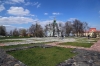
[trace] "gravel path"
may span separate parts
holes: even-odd
[[[12,42],[0,43],[0,46],[7,46],[12,45],[25,44],[29,44],[36,43],[49,42],[74,42],[76,40],[73,38],[67,38],[66,40],[66,38],[62,40],[61,38],[55,37],[47,37],[43,38],[25,38],[21,39],[23,38],[19,39],[5,39],[8,40],[23,40],[21,41],[17,42],[19,41],[15,42]]]

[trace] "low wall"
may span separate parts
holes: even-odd
[[[0,49],[0,66],[28,66],[24,64],[23,63],[16,59],[12,56],[6,53],[7,52],[2,49]]]

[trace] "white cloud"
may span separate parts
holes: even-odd
[[[66,21],[73,21],[77,19],[78,18],[71,18]]]
[[[48,13],[44,13],[44,15],[48,15]]]
[[[23,7],[13,7],[13,6],[9,8],[11,9],[7,10],[8,12],[8,14],[19,16],[28,16],[30,12],[28,9],[24,9]]]
[[[0,12],[6,9],[5,8],[3,5],[0,5]]]
[[[99,13],[100,15],[100,10]]]
[[[53,23],[53,20],[45,20],[43,21],[38,21],[39,24],[44,28],[46,24]],[[58,20],[55,22],[59,24],[60,23],[62,23],[64,25],[65,22]]]
[[[7,32],[10,32],[10,30],[13,30],[17,27],[10,25],[2,25],[6,27]]]
[[[35,2],[32,4],[38,8],[42,5],[38,2]]]
[[[42,5],[38,2],[33,2],[35,3],[30,2],[26,2],[25,5],[37,6],[36,7],[38,8]]]
[[[38,2],[34,2],[33,5],[38,5]]]
[[[31,22],[33,23],[34,22],[38,20],[36,19],[34,19],[26,17],[15,17],[11,16],[13,17],[1,17],[0,19],[0,23],[1,25],[14,24],[23,24]]]
[[[38,8],[42,5],[40,4],[38,4],[37,7]]]
[[[10,25],[2,25],[5,26],[12,26]]]
[[[30,2],[26,2],[25,5],[34,5]]]
[[[60,15],[59,11],[58,13],[55,12],[51,14],[56,15]]]
[[[25,3],[25,1],[23,0],[7,0],[3,3],[8,4],[16,4],[21,3]]]
[[[49,16],[50,19],[53,19],[57,16]]]
[[[24,3],[24,0],[11,0],[12,2],[17,3]]]

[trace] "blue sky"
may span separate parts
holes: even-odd
[[[87,22],[88,23],[90,27],[96,27],[99,31],[100,29],[100,25],[99,27],[100,23],[100,0],[0,0],[0,25],[2,25],[6,26],[8,30],[10,30],[16,28],[28,28],[33,24],[37,22],[41,24],[43,26],[48,23],[53,22],[54,17],[56,17],[57,22],[60,23],[58,22],[65,23],[67,21],[71,21],[77,19],[83,22]]]

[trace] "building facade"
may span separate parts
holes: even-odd
[[[91,28],[83,34],[86,36],[90,35],[90,37],[100,37],[100,31],[98,30],[95,29],[97,28]]]
[[[56,20],[54,20],[53,23],[52,23],[48,25],[47,24],[47,29],[45,34],[46,34],[47,37],[57,37],[61,36],[61,26],[60,28],[59,24],[56,23]]]

